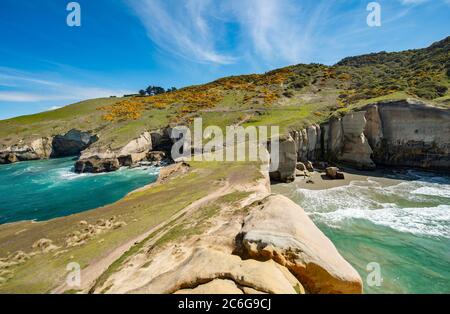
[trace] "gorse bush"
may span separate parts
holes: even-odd
[[[252,74],[222,78],[207,84],[179,89],[173,88],[167,90],[157,86],[150,86],[145,90],[140,91],[140,97],[133,97],[112,105],[99,108],[105,112],[103,118],[109,122],[141,118],[143,110],[171,110],[171,122],[177,123],[190,122],[199,112],[211,110],[220,106],[228,98],[236,108],[270,108],[282,98],[287,98],[295,101],[295,95],[299,93],[320,93],[324,91],[334,91],[337,96],[327,99],[336,110],[343,110],[350,105],[365,100],[401,92],[426,99],[434,99],[444,96],[448,93],[450,70],[450,37],[449,37],[427,48],[393,53],[382,52],[346,58],[332,66],[317,64],[299,64],[261,74]]]

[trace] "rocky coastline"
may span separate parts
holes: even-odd
[[[379,166],[414,167],[429,170],[450,171],[450,111],[434,107],[412,99],[407,100],[382,102],[365,106],[356,111],[348,113],[340,117],[333,117],[328,121],[320,125],[312,125],[305,129],[290,132],[280,145],[280,154],[281,168],[270,174],[275,181],[286,182],[292,182],[295,178],[297,162],[312,163],[317,165],[342,163],[361,170],[372,170]]]
[[[280,162],[279,169],[271,173],[272,180],[279,182],[291,182],[295,177],[297,162],[319,164],[325,162],[331,164],[342,163],[363,170],[370,170],[380,166],[413,167],[429,170],[450,171],[450,114],[448,110],[430,106],[417,100],[408,99],[399,101],[388,101],[368,105],[337,117],[333,116],[324,123],[312,125],[304,129],[293,130],[280,139]],[[77,173],[90,172],[94,173],[115,171],[124,166],[133,167],[142,162],[158,162],[171,159],[170,152],[173,144],[170,127],[155,131],[147,131],[118,149],[113,149],[103,144],[98,145],[98,136],[90,132],[72,130],[63,135],[21,141],[13,146],[0,148],[0,164],[68,156],[79,156],[74,168]]]

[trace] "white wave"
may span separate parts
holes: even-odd
[[[446,185],[446,186],[441,185],[436,187],[432,186],[424,186],[412,191],[411,193],[416,194],[431,196],[436,196],[441,197],[450,198],[450,186]]]
[[[364,219],[378,225],[389,227],[398,231],[424,235],[445,237],[450,238],[450,205],[439,205],[439,206],[427,208],[385,208],[373,210],[358,209],[356,208],[341,209],[333,212],[323,213],[314,213],[321,220],[330,225],[337,227],[340,223],[349,219]]]
[[[296,190],[296,198],[301,206],[307,210],[312,217],[317,218],[330,226],[337,227],[343,227],[343,223],[353,219],[363,219],[378,225],[389,227],[401,232],[446,237],[450,238],[450,201],[443,203],[436,196],[450,198],[450,185],[435,182],[449,183],[449,179],[429,175],[425,178],[414,173],[418,180],[401,182],[396,185],[384,187],[379,183],[373,180],[361,181],[353,181],[349,185],[325,190],[314,190],[300,189]]]

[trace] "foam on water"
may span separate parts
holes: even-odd
[[[155,181],[158,175],[159,169],[155,167],[141,167],[132,169],[122,168],[118,171],[110,173],[90,174],[76,174],[73,170],[74,159],[70,158],[26,162],[10,165],[0,166],[0,223],[12,222],[22,220],[44,220],[67,215],[87,210],[115,202],[133,190]]]
[[[450,238],[450,179],[425,173],[415,172],[410,172],[414,180],[402,182],[396,185],[384,187],[379,183],[370,179],[366,181],[355,181],[346,186],[325,190],[314,191],[298,188],[296,198],[304,208],[310,212],[311,216],[332,227],[337,228],[346,226],[350,220],[355,219],[365,220],[378,225],[382,225],[399,231],[430,236],[437,236]]]
[[[290,197],[305,209],[318,226],[332,241],[346,260],[350,262],[360,274],[364,284],[364,290],[368,293],[449,293],[450,270],[450,177],[412,170],[407,172],[387,173],[388,178],[403,180],[396,184],[385,187],[374,179],[352,182],[346,186],[324,190],[315,190],[295,189],[288,192]],[[366,280],[368,276],[367,265],[374,262],[380,264],[383,281],[381,286],[370,286]]]

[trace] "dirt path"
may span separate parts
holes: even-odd
[[[124,254],[134,245],[144,240],[157,231],[165,227],[181,216],[190,212],[233,191],[228,181],[226,181],[224,186],[191,204],[175,214],[165,221],[152,228],[146,232],[134,238],[115,248],[102,257],[94,261],[81,271],[81,286],[76,290],[89,291],[94,284],[97,278],[98,278],[118,259]],[[61,294],[70,289],[65,282],[53,290],[52,293],[57,294]]]

